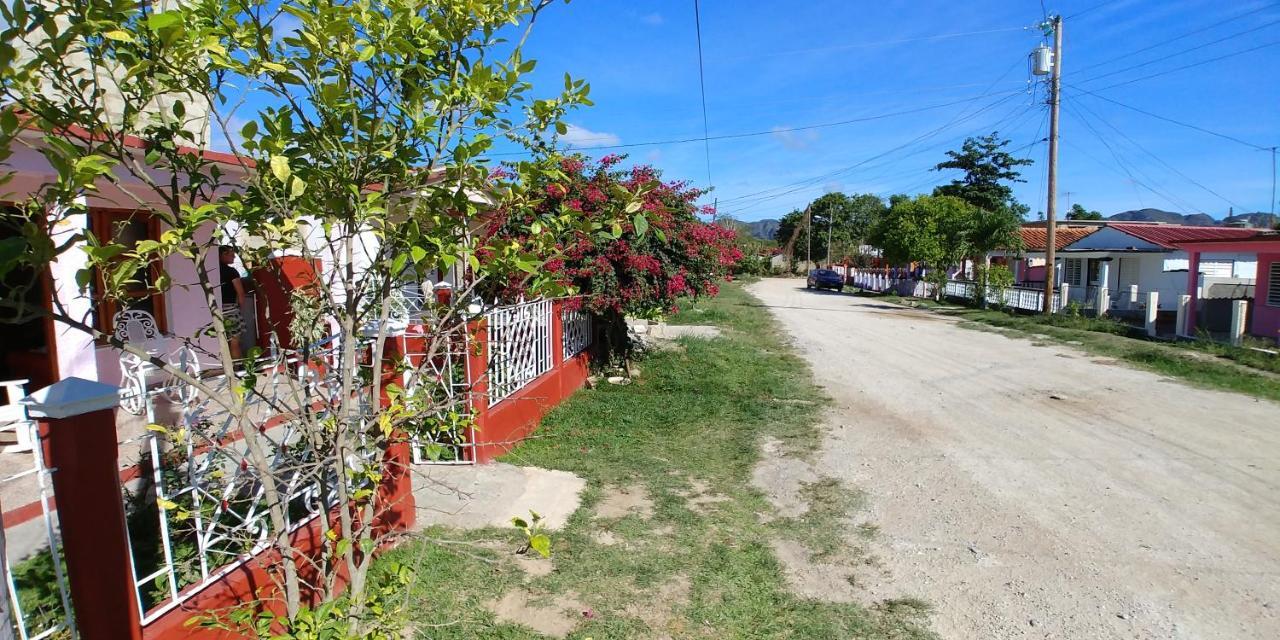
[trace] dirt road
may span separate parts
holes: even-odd
[[[870,547],[881,566],[857,577],[859,596],[869,601],[918,596],[933,605],[932,624],[943,638],[1280,638],[1280,406],[1237,395],[1201,390],[1066,349],[962,328],[938,316],[848,295],[804,291],[803,281],[770,279],[749,288],[779,318],[836,402],[814,469],[866,492],[869,512],[857,516],[880,527]]]

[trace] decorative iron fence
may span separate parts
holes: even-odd
[[[297,420],[272,420],[274,416],[292,407],[312,406],[320,418],[342,392],[335,367],[341,343],[333,336],[310,346],[305,352],[283,351],[273,345],[271,358],[255,371],[255,388],[245,396],[250,422],[238,421],[221,408],[215,397],[203,397],[194,386],[179,385],[144,394],[149,420],[157,413],[153,405],[161,392],[179,407],[179,419],[173,427],[150,426],[145,434],[121,445],[138,443],[143,451],[133,480],[122,483],[133,578],[142,624],[153,622],[270,547],[281,530],[267,509],[271,492],[284,504],[284,531],[295,532],[338,503],[335,474],[319,462],[326,453],[315,451]],[[205,378],[216,396],[229,396],[246,378]],[[249,460],[255,455],[264,458],[277,482],[268,487]],[[365,391],[357,394],[361,412],[371,411],[372,400]],[[348,468],[359,469],[366,462],[357,453],[346,461]]]
[[[593,343],[591,315],[583,309],[572,309],[564,308],[561,313],[563,357],[568,359],[587,349]]]
[[[495,405],[513,394],[552,368],[552,301],[540,300],[495,308],[486,313],[489,356],[487,369],[488,377],[489,403]]]

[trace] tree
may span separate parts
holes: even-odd
[[[874,245],[880,248],[885,259],[892,264],[923,263],[935,269],[943,269],[956,264],[972,252],[970,237],[976,210],[971,204],[957,197],[940,195],[909,197],[900,195],[891,198],[891,204],[872,231],[870,239]]]
[[[958,197],[980,208],[992,211],[1013,208],[1016,203],[1013,198],[1012,188],[1006,182],[1023,182],[1016,167],[1033,164],[1032,160],[1017,158],[1003,149],[1010,143],[999,137],[998,132],[994,132],[989,135],[977,138],[967,138],[959,151],[952,150],[945,152],[950,159],[935,166],[935,170],[952,169],[962,171],[964,176],[935,189],[935,195],[945,195]],[[1019,215],[1026,214],[1024,209]]]
[[[698,215],[711,212],[694,204],[703,193],[684,182],[663,181],[659,172],[648,165],[619,169],[623,156],[609,155],[594,163],[582,156],[563,158],[558,174],[546,174],[529,182],[530,188],[549,194],[535,209],[535,213],[569,212],[576,222],[575,229],[562,240],[562,248],[555,259],[543,263],[541,270],[559,287],[582,294],[582,305],[599,319],[605,343],[616,350],[608,355],[625,359],[629,345],[625,337],[625,317],[653,318],[676,311],[678,299],[717,295],[720,282],[743,256],[735,244],[736,233],[725,226],[703,222]],[[501,210],[490,221],[481,237],[522,243],[530,240],[524,209]],[[499,299],[514,300],[529,295],[525,278],[514,277],[505,282],[491,280],[490,294]]]
[[[872,194],[862,194],[852,197],[839,192],[831,192],[816,199],[807,206],[811,219],[806,223],[805,211],[795,210],[783,216],[775,233],[775,240],[784,247],[794,236],[795,240],[792,250],[793,257],[798,257],[803,260],[806,253],[811,254],[813,262],[824,262],[829,254],[832,261],[840,260],[857,247],[866,237],[878,217],[886,209],[883,200]],[[828,255],[828,239],[832,246]]]
[[[165,463],[202,469],[200,490],[155,503],[175,536],[195,546],[194,518],[206,527],[225,525],[217,553],[231,558],[263,544],[279,554],[276,591],[263,591],[282,615],[279,620],[246,615],[213,621],[264,638],[307,618],[337,637],[373,637],[386,630],[391,607],[370,584],[372,552],[387,539],[380,517],[389,507],[379,489],[392,449],[407,442],[445,442],[469,421],[459,396],[431,366],[465,343],[474,288],[490,280],[521,279],[530,292],[564,292],[542,266],[556,254],[556,243],[576,226],[573,213],[543,206],[549,194],[526,188],[560,176],[560,161],[547,155],[566,110],[589,103],[586,83],[566,77],[562,93],[534,98],[521,48],[537,16],[551,0],[359,0],[341,3],[318,0],[156,3],[89,0],[81,2],[0,5],[6,27],[0,39],[0,154],[29,145],[49,163],[49,181],[18,197],[20,238],[0,246],[0,273],[41,273],[58,257],[88,257],[77,283],[103,299],[126,301],[129,291],[167,292],[180,285],[200,290],[212,322],[197,335],[177,336],[197,359],[238,375],[205,375],[104,332],[55,297],[51,309],[33,308],[12,295],[1,301],[11,322],[43,315],[153,366],[199,400],[184,403],[181,423],[154,426]],[[265,265],[281,250],[326,263],[322,277],[294,301],[295,311],[330,342],[283,345],[299,369],[279,384],[261,349],[241,363],[232,358],[217,285],[202,264],[221,241],[231,242],[247,263]],[[421,362],[382,366],[401,285],[455,268],[469,277],[449,304],[424,303],[420,311],[429,333]],[[158,237],[131,244],[83,230],[86,200],[105,192],[124,200],[165,229]],[[326,548],[318,557],[299,553],[290,534],[301,512],[325,522]],[[493,205],[524,224],[524,240],[475,237]],[[493,180],[484,158],[498,139],[532,155]],[[228,164],[199,151],[212,128],[237,155]],[[289,415],[294,439],[274,440],[259,414]],[[176,283],[165,265],[185,259],[198,281]],[[233,516],[265,514],[253,527],[235,526]],[[309,609],[312,596],[331,604],[342,594],[344,606]],[[207,427],[210,411],[217,411],[222,431]],[[612,195],[626,210],[630,194],[620,190]],[[202,351],[206,335],[217,346]]]
[[[1104,220],[1103,216],[1100,212],[1093,210],[1088,210],[1078,203],[1075,203],[1071,208],[1066,217],[1069,220]]]

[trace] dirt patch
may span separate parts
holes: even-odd
[[[676,611],[688,602],[691,590],[691,582],[687,576],[678,575],[655,588],[642,589],[649,597],[646,601],[629,603],[623,610],[624,614],[642,621],[656,640],[667,640],[674,637],[688,637],[689,634],[684,617],[676,615]]]
[[[690,509],[695,512],[705,514],[714,505],[732,500],[728,496],[712,491],[710,485],[705,481],[694,477],[689,482],[690,486],[689,490],[678,491],[674,493],[685,499]]]
[[[546,576],[553,572],[554,566],[552,559],[543,557],[533,552],[522,554],[515,554],[515,563],[529,578],[536,578]]]
[[[644,519],[650,518],[653,513],[653,502],[648,496],[647,491],[641,486],[628,487],[630,488],[604,487],[604,497],[595,507],[596,517],[610,519],[621,518],[632,514],[637,515]]]
[[[787,540],[774,540],[770,543],[783,568],[785,577],[792,592],[804,598],[835,603],[850,603],[858,601],[858,595],[855,588],[854,569],[838,562],[827,562],[816,560],[808,549],[798,542]]]
[[[486,602],[484,607],[491,612],[499,622],[523,625],[539,633],[556,638],[564,638],[574,629],[582,618],[586,607],[574,593],[552,596],[551,602],[544,604],[535,604],[529,591],[515,590],[507,593],[499,600]]]
[[[802,497],[803,488],[818,481],[819,477],[807,462],[786,455],[783,441],[768,437],[762,444],[762,458],[753,471],[751,483],[752,487],[764,493],[769,502],[777,511],[776,516],[783,518],[795,518],[804,515],[808,509],[808,504]],[[763,521],[771,520],[773,516],[769,514],[760,514]]]
[[[622,541],[613,532],[607,531],[596,531],[591,534],[592,540],[598,544],[606,546],[612,546],[617,544]]]

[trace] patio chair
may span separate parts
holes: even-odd
[[[148,360],[130,352],[123,352],[120,357],[121,375],[121,408],[133,415],[145,415],[149,413],[149,403],[147,397],[150,379],[159,369]],[[125,343],[140,347],[152,356],[160,355],[166,345],[165,337],[152,314],[144,310],[128,309],[114,315],[114,337]]]
[[[0,386],[5,392],[5,403],[0,405],[0,432],[10,432],[14,434],[12,442],[5,445],[0,451],[4,453],[21,452],[29,452],[33,449],[35,424],[29,417],[25,406],[18,402],[26,396],[25,385],[30,381],[26,379],[0,381]]]

